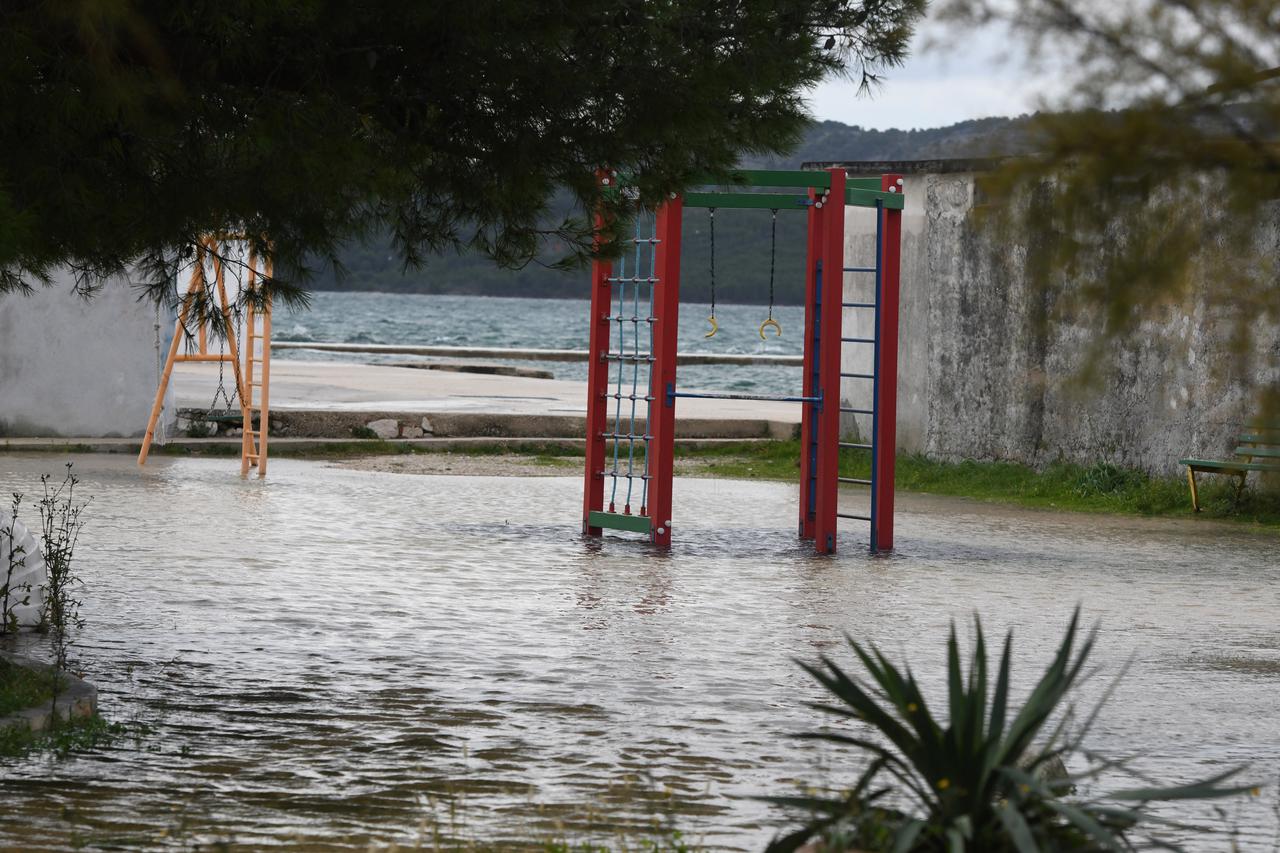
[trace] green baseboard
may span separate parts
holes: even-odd
[[[588,526],[592,527],[607,528],[648,534],[651,529],[651,521],[648,517],[598,511],[590,511],[588,518]]]

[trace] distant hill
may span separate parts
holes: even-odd
[[[347,275],[341,278],[323,270],[312,283],[312,289],[466,294],[563,298],[586,296],[585,272],[559,272],[532,265],[522,270],[505,270],[476,255],[449,255],[429,259],[424,269],[405,275],[386,242],[348,248],[340,256]],[[991,118],[967,121],[942,128],[918,130],[870,130],[829,120],[813,125],[792,154],[783,158],[753,158],[743,162],[743,168],[793,169],[808,161],[857,160],[907,160],[973,157],[1024,150],[1026,146],[1019,119]],[[723,302],[761,303],[768,299],[770,213],[766,211],[721,211],[716,218],[717,299]],[[793,213],[779,215],[776,271],[776,301],[781,304],[803,302],[804,220]],[[682,258],[682,300],[705,303],[709,297],[709,231],[706,211],[687,211]]]

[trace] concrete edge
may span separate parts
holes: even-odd
[[[371,453],[393,446],[409,452],[447,452],[480,449],[500,449],[514,452],[559,449],[578,452],[585,448],[585,439],[548,436],[532,437],[476,436],[477,437],[421,438],[414,439],[298,438],[272,437],[270,447],[281,457],[321,450],[327,446],[357,447],[367,443]],[[97,453],[137,456],[141,446],[137,439],[53,438],[0,439],[0,453]],[[184,439],[153,445],[152,456],[160,457],[184,454],[196,455],[213,450],[238,453],[241,447],[240,438]],[[685,448],[707,448],[733,444],[749,444],[777,440],[779,436],[756,436],[750,437],[698,438],[675,438],[675,445]]]
[[[82,719],[92,716],[97,710],[97,688],[90,683],[64,670],[60,675],[68,684],[55,698],[35,707],[25,709],[0,717],[0,730],[12,728],[24,728],[33,732],[40,732],[49,728],[56,718],[61,720]],[[56,671],[52,665],[30,658],[0,651],[0,657],[13,665],[42,674],[51,674]]]
[[[521,414],[466,412],[433,413],[420,411],[367,410],[275,409],[271,414],[269,429],[272,441],[291,440],[361,440],[356,436],[367,435],[370,424],[379,421],[395,421],[386,440],[494,438],[498,439],[581,440],[586,432],[586,416],[573,414]],[[707,439],[793,438],[799,435],[799,422],[758,418],[679,418],[676,422],[676,438]],[[80,437],[0,436],[0,450],[30,448],[44,442],[85,449],[140,447],[140,436]],[[211,438],[238,438],[239,427],[233,422],[216,421],[217,432]],[[168,445],[181,445],[205,440],[182,435],[172,437]],[[191,410],[179,408],[178,415],[186,418]]]

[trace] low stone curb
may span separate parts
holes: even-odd
[[[66,683],[55,699],[34,707],[22,710],[0,717],[0,730],[11,728],[25,728],[35,732],[45,731],[53,723],[55,714],[58,720],[84,719],[94,714],[97,708],[97,687],[67,672],[61,672],[61,677]],[[0,657],[11,664],[42,674],[52,675],[56,669],[49,664],[22,656],[0,652]]]
[[[426,451],[465,451],[478,448],[499,448],[514,452],[527,451],[544,451],[551,448],[578,451],[586,446],[583,438],[478,436],[466,437],[377,440],[349,438],[303,438],[271,437],[271,448],[283,456],[319,450],[334,444],[356,447],[365,441],[374,449],[387,444]],[[0,438],[0,453],[69,452],[137,455],[140,449],[139,439],[63,438]],[[171,439],[164,445],[153,445],[152,455],[187,453],[197,454],[214,448],[238,451],[241,446],[241,438],[185,438]],[[675,445],[688,448],[718,447],[728,443],[752,443],[774,440],[762,437],[728,438],[684,438],[676,436]]]
[[[369,430],[388,440],[420,438],[426,436],[438,438],[580,438],[587,433],[585,414],[555,414],[409,411],[405,410],[277,409],[271,412],[269,429],[272,438],[327,439],[351,439]],[[736,439],[759,438],[789,439],[798,436],[799,423],[748,418],[676,418],[675,429],[676,438],[707,438]],[[179,408],[179,417],[190,418],[195,410]],[[236,424],[227,424],[228,430],[238,430]]]

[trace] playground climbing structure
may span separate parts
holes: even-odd
[[[638,213],[634,233],[614,260],[597,260],[592,267],[583,531],[590,536],[611,529],[644,534],[655,546],[669,546],[672,540],[675,408],[680,398],[741,399],[796,403],[802,406],[798,531],[820,553],[835,553],[839,520],[867,522],[872,552],[892,550],[901,218],[904,202],[900,175],[850,179],[841,168],[822,171],[742,171],[733,174],[733,184],[675,195],[651,213]],[[688,392],[678,387],[676,371],[682,220],[686,208],[708,208],[713,212],[752,208],[806,215],[804,364],[799,393],[785,396]],[[845,218],[848,207],[856,214],[876,217],[875,259],[845,265]],[[870,419],[870,434],[867,440],[842,441],[842,413]],[[871,337],[845,336],[842,321],[846,312],[869,312]],[[870,455],[870,478],[841,477],[840,456],[855,460],[859,454]],[[870,367],[845,372],[841,359],[845,347],[871,348]],[[841,483],[866,489],[859,511],[840,510]],[[617,174],[603,171],[598,178],[608,191],[623,191]]]

